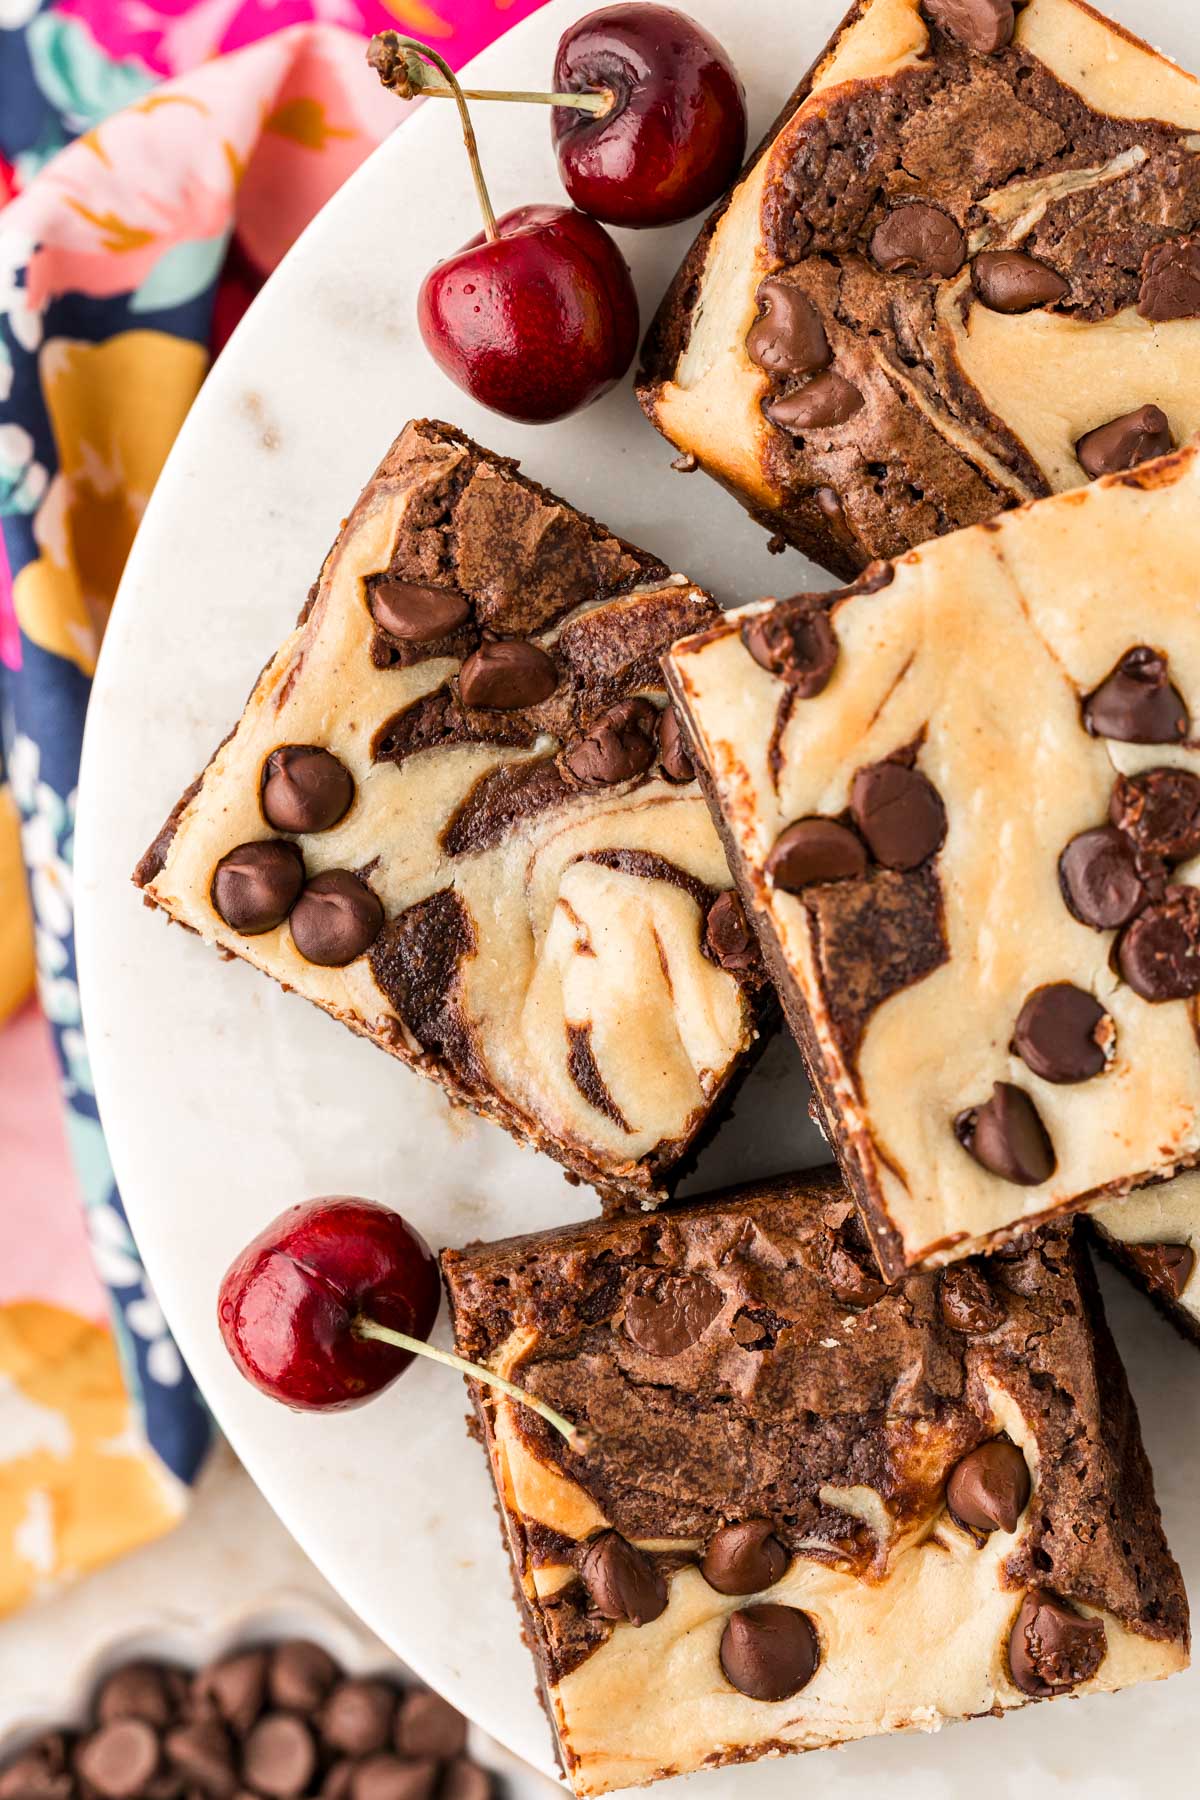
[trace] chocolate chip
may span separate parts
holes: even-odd
[[[743,972],[759,964],[758,948],[739,896],[731,890],[720,894],[709,909],[705,924],[705,945],[710,955],[724,968],[733,972]]]
[[[437,1764],[429,1760],[404,1761],[388,1753],[380,1753],[368,1758],[355,1769],[351,1782],[351,1800],[431,1800],[437,1780]]]
[[[725,1595],[743,1596],[761,1592],[778,1582],[786,1572],[790,1561],[789,1553],[767,1519],[751,1519],[720,1528],[709,1541],[701,1566],[703,1577],[713,1589]]]
[[[138,1718],[159,1729],[164,1728],[174,1716],[175,1705],[163,1671],[155,1665],[135,1662],[117,1670],[103,1682],[97,1693],[95,1709],[98,1722],[103,1725],[124,1718]]]
[[[562,762],[583,787],[596,788],[614,785],[631,780],[644,773],[654,763],[658,742],[658,710],[646,699],[635,698],[622,701],[609,708],[594,721],[586,734],[565,752]]]
[[[849,530],[849,528],[841,498],[836,489],[829,486],[821,486],[815,492],[816,504],[823,517],[832,525]]]
[[[329,967],[343,967],[365,952],[376,939],[385,919],[382,904],[367,884],[349,870],[335,869],[322,872],[308,882],[290,914],[290,931],[297,950],[308,962]]]
[[[1029,995],[1017,1019],[1012,1047],[1035,1075],[1055,1084],[1071,1084],[1086,1081],[1099,1074],[1108,1066],[1115,1031],[1109,1015],[1090,993],[1066,982],[1044,985]]]
[[[1045,306],[1064,297],[1069,291],[1069,283],[1046,264],[1023,253],[1012,251],[985,251],[977,255],[972,265],[972,279],[974,290],[981,302],[990,309],[1007,314],[1020,314]]]
[[[995,1082],[991,1099],[981,1106],[961,1113],[955,1123],[955,1131],[964,1147],[979,1164],[1002,1179],[1023,1186],[1038,1186],[1053,1176],[1057,1163],[1051,1141],[1034,1103],[1024,1091],[1008,1083]]]
[[[1008,45],[1012,39],[1015,26],[1014,0],[924,0],[925,11],[932,22],[940,29],[970,49],[982,54],[992,54]]]
[[[380,1681],[354,1678],[342,1681],[332,1691],[318,1718],[318,1728],[325,1743],[334,1750],[351,1756],[362,1757],[383,1749],[391,1741],[396,1704],[394,1691]]]
[[[1124,742],[1150,744],[1183,742],[1187,735],[1189,723],[1188,710],[1178,690],[1171,684],[1166,656],[1149,646],[1138,646],[1126,652],[1109,676],[1083,702],[1083,725],[1091,735]]]
[[[815,376],[794,392],[771,402],[764,409],[767,417],[775,424],[788,431],[801,432],[814,428],[837,426],[846,422],[861,410],[864,403],[860,390],[832,369]]]
[[[126,1717],[103,1726],[79,1745],[75,1759],[76,1772],[105,1800],[131,1800],[155,1774],[159,1763],[159,1742],[156,1732],[142,1719]]]
[[[432,1691],[415,1689],[404,1695],[396,1721],[395,1746],[400,1755],[411,1757],[430,1757],[444,1760],[461,1754],[467,1743],[467,1721],[451,1704]]]
[[[952,1516],[964,1526],[986,1534],[998,1529],[1008,1533],[1014,1532],[1029,1499],[1032,1485],[1026,1460],[1020,1449],[1007,1439],[997,1438],[977,1447],[955,1465],[947,1481],[947,1503]]]
[[[1138,310],[1142,317],[1155,322],[1160,322],[1200,316],[1200,237],[1184,237],[1159,244],[1148,250],[1143,259]]]
[[[679,724],[679,720],[673,706],[669,705],[659,713],[657,730],[660,761],[663,775],[669,780],[678,783],[687,783],[694,779],[695,769]]]
[[[946,813],[938,791],[920,771],[893,761],[884,761],[858,770],[851,786],[851,812],[875,859],[890,869],[906,871],[917,867],[940,849],[946,834]]]
[[[1170,451],[1173,445],[1169,422],[1164,412],[1157,405],[1147,404],[1085,434],[1076,443],[1076,455],[1085,472],[1093,479],[1112,473],[1130,469]]]
[[[217,865],[211,883],[210,898],[217,913],[232,928],[243,935],[257,935],[278,927],[288,916],[304,884],[304,861],[298,846],[280,838],[243,843],[226,854]]]
[[[1103,1621],[1083,1616],[1045,1590],[1035,1589],[1026,1594],[1011,1631],[1008,1645],[1009,1665],[1014,1684],[1024,1693],[1038,1698],[1064,1693],[1095,1676],[1108,1650]]]
[[[928,277],[952,277],[962,268],[967,256],[966,241],[957,223],[941,208],[916,200],[900,206],[889,213],[876,228],[870,240],[870,255],[877,265],[886,272],[909,272]]]
[[[753,660],[769,672],[785,680],[801,699],[814,698],[827,687],[837,661],[839,646],[827,607],[818,599],[781,604],[756,618],[743,628],[742,639]]]
[[[356,1764],[348,1758],[341,1758],[331,1764],[322,1781],[320,1790],[321,1800],[350,1800],[353,1780]]]
[[[1200,777],[1188,770],[1165,767],[1152,769],[1132,777],[1120,776],[1116,781],[1110,803],[1110,822],[1128,837],[1140,852],[1172,862],[1184,861],[1200,853]]]
[[[767,859],[765,868],[775,887],[787,892],[796,893],[811,885],[864,876],[867,868],[866,849],[854,832],[833,820],[812,818],[794,823],[781,833]]]
[[[1164,1244],[1124,1244],[1123,1250],[1152,1287],[1163,1290],[1173,1299],[1178,1300],[1189,1282],[1196,1265],[1195,1251],[1188,1245]]]
[[[0,1771],[0,1800],[70,1800],[77,1791],[72,1776],[66,1769],[66,1742],[61,1733],[47,1733],[27,1747],[25,1751]]]
[[[952,1329],[971,1335],[989,1333],[999,1328],[1005,1321],[1006,1309],[979,1268],[970,1262],[943,1271],[940,1277],[938,1294],[939,1308],[943,1321]]]
[[[265,1703],[268,1657],[265,1651],[253,1650],[229,1657],[201,1671],[194,1682],[197,1699],[211,1701],[222,1719],[240,1736],[245,1736],[257,1719]]]
[[[307,1790],[317,1767],[316,1747],[311,1731],[303,1719],[290,1713],[273,1713],[265,1716],[254,1726],[245,1743],[243,1753],[243,1771],[246,1782],[271,1800],[292,1800]]]
[[[238,1785],[232,1747],[224,1727],[216,1718],[194,1720],[179,1726],[167,1734],[165,1748],[172,1767],[184,1780],[189,1788],[214,1800],[230,1800]]]
[[[845,1304],[863,1307],[874,1305],[887,1291],[886,1284],[842,1244],[835,1242],[830,1250],[826,1265],[826,1274],[836,1298]]]
[[[1139,858],[1130,840],[1112,826],[1090,829],[1071,840],[1059,860],[1060,887],[1070,911],[1082,923],[1098,930],[1117,929],[1135,916],[1148,898],[1145,880],[1146,859]]]
[[[624,1327],[626,1334],[635,1345],[651,1356],[669,1358],[679,1355],[696,1343],[724,1308],[725,1298],[721,1290],[702,1273],[660,1277],[652,1290],[630,1296],[625,1306]]]
[[[810,374],[825,368],[832,359],[832,353],[819,311],[807,294],[794,283],[771,277],[760,285],[757,296],[761,314],[749,331],[746,341],[747,352],[753,362],[774,376]]]
[[[805,1687],[815,1674],[819,1661],[819,1642],[808,1615],[796,1608],[774,1603],[762,1603],[733,1612],[726,1625],[720,1643],[720,1663],[727,1680],[739,1691],[756,1700],[777,1701],[791,1697]]]
[[[651,1560],[617,1531],[609,1528],[588,1542],[580,1567],[580,1574],[595,1610],[604,1618],[627,1622],[639,1627],[659,1617],[666,1608],[668,1597],[666,1583]]]
[[[325,1700],[339,1676],[338,1668],[331,1657],[319,1646],[306,1640],[292,1640],[278,1646],[271,1658],[268,1673],[268,1685],[271,1701],[276,1707],[299,1711],[313,1711]]]
[[[422,643],[445,637],[466,623],[470,616],[470,605],[465,596],[454,588],[409,583],[389,578],[375,584],[370,599],[370,609],[375,622],[391,635],[404,641]]]
[[[493,1800],[493,1782],[487,1771],[465,1758],[457,1758],[444,1771],[438,1800]]]
[[[1161,901],[1152,902],[1127,928],[1118,942],[1117,960],[1120,973],[1135,993],[1152,1004],[1194,998],[1200,994],[1200,889],[1182,886],[1169,888]]]
[[[344,764],[329,751],[314,745],[283,746],[272,753],[264,765],[261,795],[262,810],[268,824],[277,831],[298,833],[319,832],[336,825],[346,815],[354,796],[354,782]]]
[[[485,641],[463,663],[459,672],[459,693],[466,707],[493,710],[515,710],[537,705],[550,697],[558,685],[557,671],[551,658],[536,645],[520,640]]]

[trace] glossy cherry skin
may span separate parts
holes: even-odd
[[[351,1328],[359,1314],[424,1341],[433,1327],[441,1303],[437,1264],[426,1243],[398,1214],[371,1201],[328,1196],[292,1206],[255,1238],[232,1264],[219,1288],[218,1321],[227,1350],[242,1374],[263,1392],[296,1410],[342,1410],[361,1404],[389,1385],[413,1360],[411,1353],[355,1336]]]
[[[490,242],[481,234],[430,272],[419,291],[418,316],[423,341],[445,374],[481,404],[508,417],[532,424],[553,421],[589,405],[624,376],[634,358],[639,336],[638,303],[628,266],[610,235],[593,220],[570,208],[535,204],[517,209],[497,220],[500,237]]]
[[[746,156],[747,120],[744,89],[733,65],[720,44],[691,19],[669,7],[634,2],[605,7],[579,21],[560,40],[554,74],[555,91],[612,91],[617,100],[611,112],[599,116],[563,107],[551,109],[552,129],[562,180],[576,207],[611,224],[633,228],[666,226],[690,217],[716,201],[733,182]]]

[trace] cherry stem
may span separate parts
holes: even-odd
[[[460,93],[465,100],[533,104],[570,108],[600,116],[608,114],[616,103],[616,95],[609,89],[592,92],[549,92],[522,90],[460,89],[457,83],[444,85],[436,81],[419,60],[419,55],[434,55],[415,40],[400,40],[396,33],[378,34],[383,39],[395,38],[397,47],[403,42],[410,46],[410,53],[397,60],[393,56],[385,72],[379,63],[388,57],[368,54],[384,85],[404,99],[423,97],[457,98]]]
[[[589,1445],[586,1435],[548,1404],[526,1392],[511,1382],[482,1366],[474,1364],[454,1354],[434,1347],[424,1341],[360,1315],[351,1328],[358,1338],[382,1343],[441,1363],[469,1377],[498,1389],[537,1413],[562,1435],[570,1448],[578,1454],[585,1454]]]
[[[367,59],[384,86],[407,98],[418,89],[423,79],[419,58],[424,58],[433,63],[448,84],[444,91],[451,93],[458,107],[464,143],[469,159],[487,240],[495,243],[499,236],[496,220],[483,172],[476,137],[463,91],[448,63],[430,46],[388,30],[372,38],[368,46]]]

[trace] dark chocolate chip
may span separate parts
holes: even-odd
[[[759,965],[759,952],[742,903],[736,892],[729,890],[719,895],[708,912],[705,924],[705,945],[710,955],[724,968],[733,972],[743,972]]]
[[[875,263],[886,272],[914,273],[926,277],[952,277],[962,268],[967,256],[966,240],[957,223],[940,208],[921,201],[914,201],[895,208],[877,226],[870,240],[870,254]]]
[[[831,525],[849,530],[849,526],[841,499],[836,489],[830,486],[822,486],[816,490],[815,497],[818,510]]]
[[[300,1711],[313,1711],[325,1700],[339,1676],[337,1665],[323,1648],[306,1640],[292,1640],[278,1646],[271,1657],[268,1673],[268,1684],[271,1701],[278,1708]]]
[[[1047,984],[1030,993],[1017,1019],[1012,1047],[1035,1075],[1055,1084],[1073,1084],[1091,1079],[1107,1068],[1115,1033],[1111,1018],[1091,994],[1070,983]]]
[[[794,823],[781,833],[766,861],[766,872],[776,887],[787,892],[799,892],[808,886],[839,880],[861,878],[867,870],[867,854],[862,842],[853,831],[835,821],[822,818],[812,818]]]
[[[450,1763],[443,1773],[438,1800],[493,1800],[494,1788],[491,1776],[481,1766],[461,1756]]]
[[[1200,994],[1200,889],[1182,886],[1169,888],[1161,901],[1152,902],[1127,928],[1118,942],[1117,960],[1120,973],[1135,993],[1152,1004],[1194,998]]]
[[[305,870],[302,854],[296,844],[276,838],[245,843],[228,852],[216,866],[209,895],[215,910],[226,923],[243,935],[257,935],[280,926],[289,914],[303,886]]]
[[[657,731],[660,761],[663,775],[672,782],[687,783],[694,779],[695,769],[684,739],[676,712],[669,703],[659,714]]]
[[[262,810],[268,824],[277,831],[297,833],[322,832],[337,824],[346,815],[354,796],[354,782],[344,764],[328,750],[312,745],[283,746],[272,753],[264,765],[261,795]]]
[[[1060,887],[1071,913],[1082,923],[1098,930],[1117,929],[1133,918],[1149,898],[1144,877],[1146,859],[1140,858],[1130,840],[1113,826],[1090,829],[1071,840],[1059,860]]]
[[[1171,684],[1167,659],[1158,651],[1144,645],[1128,650],[1105,681],[1083,701],[1083,725],[1091,735],[1124,742],[1145,744],[1180,743],[1187,737],[1189,722],[1188,710],[1179,691]]]
[[[817,599],[784,603],[757,617],[743,628],[742,638],[748,652],[758,665],[787,682],[801,699],[814,698],[827,687],[837,661],[839,646],[827,607]]]
[[[1152,769],[1131,777],[1121,776],[1116,780],[1110,804],[1110,821],[1132,841],[1141,853],[1176,863],[1200,854],[1200,777],[1189,770],[1165,767]]]
[[[1167,415],[1157,405],[1147,404],[1085,434],[1076,443],[1076,455],[1085,472],[1093,479],[1109,474],[1130,469],[1169,452],[1174,446]]]
[[[1025,1186],[1038,1186],[1053,1176],[1057,1163],[1051,1141],[1034,1103],[1024,1091],[1008,1083],[995,1082],[990,1100],[959,1115],[955,1123],[956,1133],[967,1152],[988,1171],[1009,1182]]]
[[[431,1760],[404,1761],[389,1753],[379,1753],[366,1759],[357,1766],[351,1778],[351,1800],[431,1800],[437,1781],[437,1765]]]
[[[356,1765],[350,1758],[340,1758],[331,1764],[322,1781],[320,1790],[321,1800],[350,1800],[352,1786]]]
[[[463,663],[459,672],[459,692],[465,707],[491,710],[516,710],[534,706],[549,698],[558,685],[557,671],[551,658],[540,647],[522,640],[501,640],[482,643]]]
[[[753,362],[774,376],[811,374],[826,367],[833,358],[819,310],[806,293],[794,283],[771,277],[760,285],[757,298],[762,312],[745,339],[747,352]]]
[[[343,967],[365,952],[374,942],[385,920],[382,904],[367,884],[349,870],[333,868],[311,878],[290,914],[290,931],[297,950],[308,962],[329,967]]]
[[[1008,1439],[997,1438],[979,1446],[959,1461],[952,1470],[947,1483],[947,1501],[950,1512],[957,1522],[976,1531],[988,1533],[998,1529],[1008,1533],[1014,1532],[1030,1497],[1032,1484],[1026,1460],[1020,1449]]]
[[[430,1757],[443,1760],[462,1754],[467,1744],[467,1721],[450,1703],[432,1691],[413,1689],[404,1695],[396,1721],[395,1746],[400,1755],[415,1758]]]
[[[935,25],[969,49],[982,54],[993,54],[1011,43],[1015,26],[1015,12],[1013,0],[924,0],[925,11]]]
[[[1148,250],[1143,260],[1138,310],[1145,319],[1160,322],[1200,316],[1200,237],[1184,237],[1159,244]]]
[[[661,1277],[651,1291],[631,1295],[625,1305],[624,1326],[626,1334],[637,1347],[653,1357],[670,1358],[681,1354],[697,1342],[724,1308],[725,1298],[720,1289],[702,1273]]]
[[[390,578],[376,583],[371,595],[370,610],[377,624],[391,635],[407,642],[429,642],[447,636],[466,623],[470,616],[470,605],[465,596],[456,589],[409,583]]]
[[[361,1757],[381,1750],[391,1742],[396,1704],[395,1692],[383,1682],[362,1678],[351,1678],[340,1682],[333,1690],[321,1711],[317,1723],[323,1742],[334,1750],[350,1756]]]
[[[759,1603],[731,1614],[720,1641],[720,1664],[732,1687],[754,1699],[773,1702],[787,1699],[805,1687],[815,1674],[819,1661],[819,1641],[808,1615],[796,1608],[774,1603]]]
[[[943,1271],[939,1281],[939,1308],[943,1321],[954,1330],[972,1335],[989,1333],[999,1328],[1005,1321],[1007,1311],[980,1269],[971,1262]]]
[[[751,1519],[720,1528],[709,1541],[701,1566],[703,1577],[713,1589],[725,1595],[744,1596],[764,1591],[780,1580],[786,1572],[790,1561],[789,1553],[767,1519]]]
[[[1103,1621],[1083,1616],[1045,1590],[1035,1589],[1025,1595],[1011,1631],[1008,1646],[1010,1672],[1015,1685],[1025,1694],[1035,1697],[1047,1697],[1066,1692],[1093,1677],[1098,1671],[1108,1649]]]
[[[666,1608],[668,1597],[666,1583],[650,1558],[614,1529],[607,1529],[588,1542],[580,1567],[580,1574],[594,1608],[603,1618],[628,1622],[639,1627],[659,1617]]]
[[[274,1800],[291,1800],[307,1791],[317,1768],[316,1747],[311,1730],[305,1720],[291,1713],[273,1713],[265,1716],[255,1725],[245,1742],[243,1753],[243,1772],[246,1782],[260,1793]]]
[[[829,1253],[826,1266],[826,1274],[836,1298],[842,1303],[862,1307],[872,1306],[886,1294],[888,1288],[875,1272],[864,1267],[863,1263],[842,1244],[835,1242]]]
[[[883,761],[857,771],[851,787],[851,812],[875,859],[888,868],[905,871],[918,867],[942,846],[947,829],[944,805],[935,787],[919,770],[894,761]]]
[[[1189,1282],[1196,1265],[1196,1254],[1189,1245],[1162,1244],[1124,1244],[1122,1248],[1151,1287],[1165,1292],[1171,1299],[1178,1300]]]
[[[233,1750],[224,1726],[215,1718],[201,1718],[182,1724],[168,1733],[165,1742],[166,1753],[173,1769],[183,1778],[189,1790],[208,1796],[213,1800],[230,1800],[238,1785]]]
[[[159,1729],[165,1728],[175,1714],[175,1703],[162,1669],[149,1663],[133,1663],[118,1669],[102,1683],[97,1694],[95,1708],[98,1723],[105,1724],[124,1718],[138,1718]]]
[[[794,392],[771,402],[765,408],[766,416],[775,424],[788,431],[801,432],[816,428],[842,425],[860,411],[864,403],[860,390],[831,368],[815,376]]]
[[[645,698],[633,698],[616,703],[594,720],[588,732],[565,752],[563,761],[567,769],[581,785],[591,788],[610,786],[631,780],[644,773],[654,763],[658,742],[658,709]]]
[[[268,1657],[265,1651],[251,1650],[225,1659],[201,1671],[196,1677],[194,1689],[198,1701],[211,1701],[220,1717],[240,1736],[245,1736],[257,1719],[265,1703]]]
[[[1014,251],[985,251],[977,255],[972,265],[972,279],[974,290],[981,302],[990,309],[1007,314],[1019,314],[1043,307],[1064,297],[1069,291],[1069,283],[1045,263],[1023,253]]]
[[[141,1718],[125,1717],[103,1726],[79,1745],[75,1758],[76,1771],[89,1787],[106,1800],[132,1800],[153,1777],[159,1765],[160,1750],[157,1732]]]

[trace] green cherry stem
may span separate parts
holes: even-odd
[[[384,85],[405,99],[421,97],[457,98],[459,92],[466,100],[534,104],[571,108],[604,117],[616,104],[616,95],[608,89],[594,92],[550,92],[523,90],[460,89],[456,81],[438,82],[418,59],[428,57],[441,70],[447,73],[446,66],[435,52],[417,40],[400,38],[396,32],[384,32],[372,41],[367,54]],[[376,43],[395,39],[395,47],[373,54]],[[402,47],[407,53],[397,59],[395,51]],[[386,73],[379,63],[389,58]]]
[[[362,1314],[354,1322],[352,1330],[359,1339],[378,1342],[439,1362],[471,1378],[496,1388],[537,1413],[562,1435],[570,1448],[578,1454],[586,1454],[588,1438],[566,1418],[544,1402],[486,1368],[434,1347],[422,1340],[378,1323]]]
[[[445,91],[452,95],[458,107],[464,143],[469,159],[487,240],[494,243],[499,237],[495,216],[483,172],[473,125],[463,91],[448,63],[432,48],[416,40],[388,31],[372,37],[367,48],[367,59],[385,87],[407,98],[419,91],[424,79],[420,57],[433,63],[443,76],[447,85]]]

